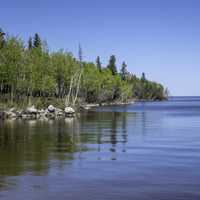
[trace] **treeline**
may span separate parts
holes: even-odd
[[[99,103],[115,101],[127,101],[131,99],[142,99],[161,100],[165,99],[167,94],[162,85],[151,81],[147,80],[143,72],[141,79],[127,71],[127,66],[125,62],[122,63],[120,72],[117,71],[116,63],[116,59],[114,55],[111,56],[107,66],[102,66],[99,56],[97,58],[95,63],[82,61],[82,51],[80,46],[79,49],[79,57],[75,58],[71,53],[62,50],[55,52],[49,52],[47,43],[42,41],[40,37],[37,33],[32,37],[30,37],[27,43],[17,37],[7,35],[0,29],[0,100],[3,102],[27,103],[31,104],[34,99],[40,99],[44,100],[53,98],[62,100],[66,104],[74,104],[83,102],[94,103]]]

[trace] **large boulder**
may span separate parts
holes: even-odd
[[[64,111],[66,115],[70,115],[75,113],[75,110],[71,107],[66,107],[64,110]]]
[[[49,105],[48,108],[47,108],[50,113],[51,113],[55,112],[55,108],[56,109],[53,105]]]

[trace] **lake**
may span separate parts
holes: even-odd
[[[131,200],[195,200],[200,199],[200,97],[174,97],[165,102],[139,102],[131,105],[98,107],[86,112],[82,113],[74,119],[39,121],[30,120],[25,122],[21,120],[0,122],[0,200],[7,200],[52,200],[56,199],[61,200],[120,200],[124,199]]]

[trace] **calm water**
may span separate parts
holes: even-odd
[[[0,122],[0,200],[44,200],[63,199],[76,200],[151,200],[200,200],[200,97],[184,98],[173,98],[166,102],[148,102],[125,106],[102,107],[82,114],[78,118],[58,121],[13,121]]]

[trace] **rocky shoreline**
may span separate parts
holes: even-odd
[[[6,109],[2,111],[0,109],[0,120],[11,119],[55,119],[62,118],[75,117],[77,112],[80,111],[87,111],[92,109],[93,108],[103,106],[122,105],[126,105],[131,104],[135,102],[135,100],[130,100],[132,101],[124,102],[113,102],[97,104],[85,104],[81,105],[75,109],[71,107],[66,107],[63,109],[58,108],[52,105],[49,105],[47,108],[43,109],[38,109],[33,105],[24,109],[20,109],[14,108]]]
[[[52,119],[70,117],[74,117],[76,112],[72,107],[65,107],[65,109],[63,110],[59,108],[54,107],[53,105],[49,105],[46,109],[36,109],[34,105],[32,106],[22,110],[19,110],[15,108],[12,108],[4,111],[0,111],[0,119],[4,120],[5,119],[39,119],[43,118]]]

